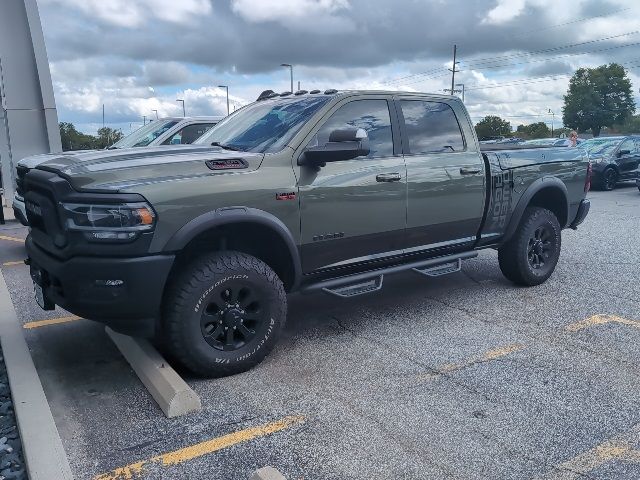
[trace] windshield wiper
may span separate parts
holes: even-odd
[[[237,151],[243,151],[243,150],[237,147],[232,146],[228,145],[222,144],[219,142],[213,142],[212,141],[211,146],[217,146],[226,150]]]

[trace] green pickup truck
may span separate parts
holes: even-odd
[[[25,204],[31,229],[26,244],[36,300],[44,310],[60,306],[77,315],[107,324],[117,331],[159,339],[179,362],[200,375],[221,376],[242,372],[259,363],[275,345],[287,316],[287,292],[321,292],[343,298],[379,291],[385,276],[404,271],[435,277],[460,270],[462,261],[477,256],[478,249],[497,248],[500,268],[509,281],[526,286],[541,284],[553,273],[560,254],[562,228],[576,228],[588,214],[591,167],[586,153],[578,148],[517,149],[481,151],[466,109],[456,97],[415,93],[328,90],[265,95],[223,120],[193,146],[105,151],[54,156],[26,174],[23,180]]]

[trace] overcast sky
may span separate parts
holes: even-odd
[[[594,66],[614,61],[624,64],[632,78],[636,99],[640,98],[640,2],[634,0],[179,0],[38,0],[52,73],[60,121],[74,122],[80,130],[93,133],[101,126],[102,107],[105,103],[106,123],[127,133],[158,110],[160,116],[181,115],[182,106],[174,100],[184,98],[188,115],[217,115],[226,113],[225,91],[217,85],[229,85],[232,105],[241,106],[254,100],[262,90],[289,91],[289,72],[279,64],[293,63],[295,85],[300,80],[302,89],[383,89],[437,92],[450,87],[453,44],[458,44],[459,71],[455,83],[465,83],[465,100],[475,122],[486,114],[498,114],[515,125],[540,121],[551,123],[549,109],[556,113],[555,126],[561,123],[562,94],[566,93],[569,76],[580,66]]]

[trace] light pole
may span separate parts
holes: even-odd
[[[177,99],[176,102],[181,102],[182,104],[183,113],[183,117],[186,117],[185,102],[183,99]]]
[[[462,87],[461,89],[462,97],[462,101],[464,104],[465,98],[465,85],[462,83],[458,83],[460,84],[455,84],[456,87]]]
[[[228,116],[230,112],[229,101],[229,90],[227,85],[220,85],[217,87],[221,88],[225,88],[226,92],[227,113]]]
[[[293,87],[294,89],[293,82],[293,65],[284,63],[280,65],[283,67],[288,67],[290,70],[291,91],[291,93],[294,93]]]
[[[146,118],[148,117],[144,116],[143,117],[143,125],[146,125]]]
[[[554,126],[555,114],[549,107],[548,112],[552,115],[551,130],[551,134],[553,138],[554,136]]]
[[[157,121],[159,119],[158,114],[158,110],[156,109],[152,109],[153,112],[155,112],[156,117]]]

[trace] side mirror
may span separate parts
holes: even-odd
[[[627,155],[631,153],[631,151],[627,149],[622,150],[618,151],[617,155],[618,157],[622,157],[623,155]]]
[[[305,150],[298,163],[301,165],[310,165],[318,167],[325,166],[326,162],[331,162],[354,159],[361,156],[365,156],[370,153],[369,142],[367,132],[363,129],[353,128],[351,129],[337,129],[332,131],[329,136],[329,140],[325,145],[321,146],[311,147]]]

